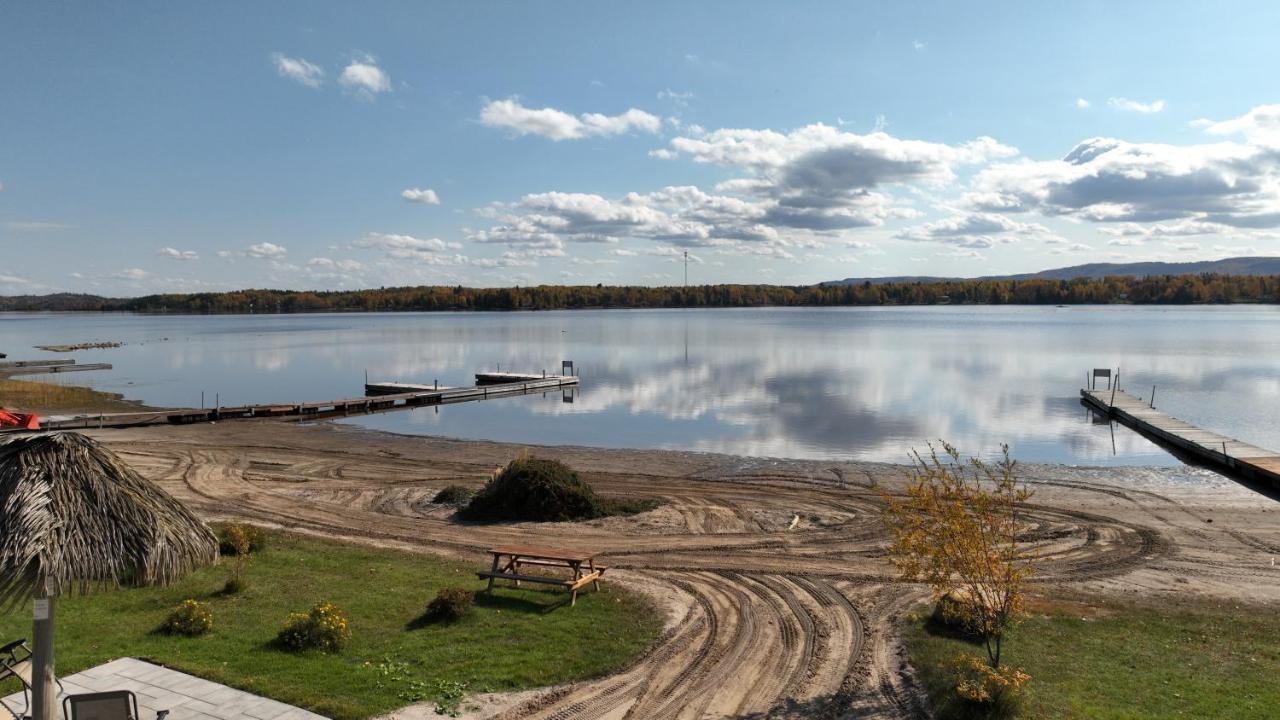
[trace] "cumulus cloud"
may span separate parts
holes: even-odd
[[[0,285],[27,285],[32,282],[27,278],[15,275],[0,273]]]
[[[277,52],[272,54],[271,58],[280,76],[293,80],[308,87],[317,88],[323,83],[325,72],[318,66],[304,59],[285,56],[281,53]]]
[[[340,85],[363,99],[370,100],[380,93],[391,91],[391,85],[389,75],[377,65],[376,60],[371,56],[365,55],[350,62],[342,71],[338,79]]]
[[[248,257],[259,259],[280,259],[286,256],[288,248],[268,242],[262,242],[248,247],[245,252]]]
[[[354,243],[354,247],[379,250],[392,258],[413,260],[422,263],[444,265],[466,264],[468,258],[455,254],[451,255],[446,251],[460,249],[461,245],[455,242],[449,242],[436,238],[418,238],[410,235],[369,232]]]
[[[1091,107],[1091,103],[1087,99],[1081,98],[1077,98],[1075,102],[1076,107],[1082,109],[1087,109]]]
[[[440,205],[440,200],[436,192],[432,189],[409,188],[401,192],[401,197],[407,201],[412,202],[431,205]]]
[[[764,225],[816,231],[831,231],[880,225],[888,218],[913,215],[895,207],[883,187],[907,183],[944,184],[954,179],[958,166],[979,164],[1016,155],[1017,150],[985,136],[958,146],[898,138],[881,131],[860,135],[817,123],[786,133],[771,130],[725,129],[674,138],[663,158],[687,157],[698,163],[709,163],[740,169],[746,176],[721,183],[720,190],[758,198],[766,212]]]
[[[1161,112],[1165,106],[1164,100],[1156,100],[1151,102],[1145,103],[1121,97],[1113,97],[1108,99],[1108,105],[1114,109],[1126,112],[1133,112],[1141,114],[1152,114]]]
[[[198,260],[198,254],[194,251],[190,250],[184,251],[169,247],[161,247],[156,254],[173,259],[189,261],[192,260]]]
[[[618,115],[609,116],[597,113],[585,113],[576,116],[551,107],[536,109],[523,106],[516,97],[503,100],[490,101],[481,109],[480,122],[486,126],[508,130],[516,136],[537,135],[556,141],[625,134],[633,129],[649,133],[657,133],[661,127],[661,120],[656,116],[633,107]]]
[[[976,174],[968,201],[975,209],[996,212],[1036,212],[1098,222],[1145,223],[1192,222],[1205,230],[1220,226],[1238,229],[1280,228],[1280,154],[1269,129],[1273,116],[1263,107],[1234,120],[1210,124],[1209,129],[1216,134],[1243,134],[1245,142],[1227,141],[1187,145],[1130,142],[1111,138],[1091,138],[1080,143],[1060,160],[999,163]]]
[[[333,259],[325,257],[316,257],[310,259],[307,263],[307,267],[325,270],[333,270],[350,272],[362,270],[364,266],[360,261],[348,259]]]
[[[147,278],[150,274],[146,271],[139,268],[128,268],[112,274],[108,277],[115,279],[134,281],[138,281]]]
[[[926,223],[902,230],[893,236],[897,239],[921,242],[934,242],[966,248],[989,248],[999,244],[1007,244],[1026,238],[1033,238],[1053,242],[1062,241],[1045,227],[1039,224],[1018,222],[1008,217],[991,213],[962,213],[934,222]]]

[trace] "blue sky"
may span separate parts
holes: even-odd
[[[997,274],[1095,261],[1206,259],[1238,254],[1280,254],[1280,112],[1273,71],[1280,66],[1280,6],[1273,3],[583,3],[94,3],[6,3],[0,17],[0,293],[79,291],[116,295],[254,287],[345,288],[400,284],[679,283],[681,253],[690,252],[693,281],[806,283],[849,276]]]

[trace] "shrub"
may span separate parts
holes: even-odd
[[[220,553],[225,556],[241,556],[259,552],[267,546],[267,533],[261,528],[250,525],[238,523],[224,525],[219,534]]]
[[[225,583],[222,592],[225,595],[233,595],[242,592],[247,586],[247,582],[241,574],[232,574]]]
[[[466,504],[474,494],[474,491],[469,488],[459,485],[449,485],[438,492],[431,501],[436,504],[445,504],[459,506]]]
[[[439,622],[444,621],[449,622],[456,621],[464,617],[472,605],[474,598],[474,592],[458,587],[446,587],[439,590],[435,598],[429,602],[426,609],[425,620]]]
[[[522,456],[495,473],[492,479],[458,512],[464,519],[489,520],[565,521],[596,518],[606,514],[594,492],[571,468],[558,461]]]
[[[958,656],[951,664],[956,680],[953,697],[949,698],[945,707],[939,709],[939,717],[961,720],[981,718],[985,720],[1000,720],[1017,717],[1022,705],[1022,688],[1030,677],[1018,669],[1005,665],[994,668],[978,656],[966,653]]]
[[[289,616],[277,636],[278,642],[287,650],[300,651],[313,649],[327,652],[337,652],[345,648],[352,637],[346,613],[332,603],[323,602],[316,605],[308,613],[294,613]]]
[[[193,599],[188,599],[183,602],[168,615],[161,627],[162,632],[173,635],[194,636],[202,635],[212,629],[213,623],[213,615],[206,604]]]
[[[970,594],[963,589],[953,589],[938,597],[929,620],[930,630],[938,634],[974,641],[984,640],[980,628],[975,629],[970,620],[976,614]]]

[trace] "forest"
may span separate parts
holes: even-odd
[[[115,311],[149,313],[273,313],[422,311],[470,310],[491,311],[620,308],[707,308],[793,306],[797,307],[965,304],[1006,305],[1280,303],[1280,275],[1254,276],[1202,274],[1173,276],[1084,278],[1068,280],[1028,279],[981,279],[928,282],[896,282],[797,286],[726,284],[683,287],[539,285],[530,287],[484,288],[437,286],[398,287],[345,291],[309,291],[254,289],[215,293],[162,294],[128,298],[112,298],[80,294],[61,294],[0,297],[0,311]]]

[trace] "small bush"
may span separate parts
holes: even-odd
[[[975,632],[969,619],[974,617],[973,602],[969,594],[963,590],[953,589],[938,598],[928,622],[928,629],[935,634],[974,641],[983,640],[981,633]]]
[[[950,663],[956,682],[953,696],[947,699],[944,707],[938,708],[938,716],[950,720],[1004,720],[1018,716],[1022,706],[1022,688],[1030,677],[1018,669],[1003,665],[995,669],[978,656],[966,653],[958,656]]]
[[[493,477],[458,513],[465,519],[492,521],[504,520],[559,521],[597,518],[606,514],[591,488],[572,469],[560,462],[532,457],[524,457],[514,460],[496,473]]]
[[[238,523],[232,523],[223,527],[219,534],[220,553],[225,556],[240,556],[259,552],[265,549],[267,542],[267,534],[265,530],[255,526]]]
[[[232,595],[237,594],[246,589],[248,584],[242,575],[232,575],[225,583],[222,592],[225,595]]]
[[[202,635],[213,628],[213,615],[206,604],[193,599],[188,599],[182,603],[167,616],[161,627],[162,632],[173,635],[194,636]]]
[[[434,622],[451,622],[459,620],[467,614],[474,600],[474,592],[458,587],[447,587],[439,590],[436,597],[428,604],[425,615],[426,620]]]
[[[459,485],[449,485],[438,492],[431,501],[436,504],[445,504],[459,506],[466,504],[472,497],[475,493],[472,489]]]
[[[281,646],[291,651],[316,650],[327,652],[340,652],[351,640],[351,633],[346,613],[332,603],[323,602],[313,607],[308,613],[294,613],[289,616],[278,634],[277,639]]]

